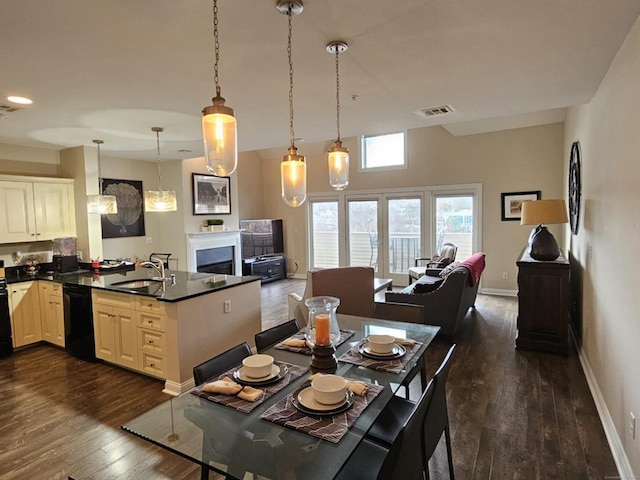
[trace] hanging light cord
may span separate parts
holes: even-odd
[[[288,42],[287,49],[289,68],[289,78],[290,84],[289,95],[290,117],[290,128],[291,146],[293,147],[295,142],[294,141],[295,136],[294,129],[294,118],[293,95],[293,75],[292,52],[292,5],[289,5],[288,12]]]
[[[337,127],[337,142],[341,142],[340,133],[340,98],[339,91],[340,87],[339,70],[339,47],[336,46],[336,56],[335,60],[336,66],[336,101],[337,109],[336,107]]]
[[[219,46],[218,23],[218,13],[217,0],[214,0],[213,3],[214,27],[214,44],[215,54],[214,75],[214,79],[216,90],[216,96],[220,96],[219,76],[218,72],[219,54]]]
[[[158,189],[161,193],[162,191],[162,177],[160,159],[160,153],[159,132],[163,130],[159,128],[155,129],[157,140],[157,159],[158,181]]]
[[[94,140],[93,142],[97,144],[98,154],[98,164],[99,186],[99,195],[103,195],[103,181],[101,173],[101,157],[100,144],[105,143],[101,140]]]

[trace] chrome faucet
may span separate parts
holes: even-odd
[[[151,281],[152,280],[162,281],[169,280],[165,278],[165,273],[164,264],[160,258],[154,257],[150,257],[150,261],[141,262],[139,266],[147,267],[151,267],[157,272],[159,276],[151,277]],[[154,259],[156,262],[158,263],[154,263]]]

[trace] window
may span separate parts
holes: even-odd
[[[394,167],[406,167],[405,154],[405,132],[391,134],[364,136],[362,138],[362,169],[374,169]]]

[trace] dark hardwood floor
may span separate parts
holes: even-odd
[[[566,357],[514,350],[516,299],[479,295],[476,312],[470,312],[456,342],[458,346],[448,381],[448,399],[456,479],[594,479],[616,478],[617,471],[576,353]],[[19,479],[66,479],[69,474],[79,480],[166,479],[195,480],[199,478],[199,468],[190,462],[121,431],[119,425],[170,397],[161,393],[162,383],[106,364],[80,361],[54,347],[43,345],[17,352],[10,358],[0,360],[0,480]],[[262,286],[263,326],[270,326],[287,319],[287,294],[292,291],[303,293],[304,281],[287,280]],[[431,376],[449,348],[448,342],[436,341],[428,348],[426,361]],[[432,478],[447,478],[446,452],[442,441],[430,465]],[[417,380],[412,386],[412,398],[417,398]]]

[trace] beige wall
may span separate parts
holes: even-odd
[[[640,271],[637,266],[637,254],[640,237],[640,224],[638,210],[640,203],[640,163],[638,156],[640,141],[638,130],[640,121],[640,19],[632,29],[591,102],[587,105],[570,109],[566,124],[564,156],[568,158],[572,142],[580,141],[582,154],[582,216],[578,235],[570,237],[571,251],[579,266],[578,272],[582,281],[582,352],[586,367],[585,371],[599,392],[595,397],[604,411],[604,423],[613,429],[612,444],[614,451],[628,458],[628,464],[622,463],[621,478],[636,478],[640,473],[640,431],[636,432],[636,440],[631,438],[629,426],[631,411],[640,419],[640,384],[638,380],[637,365],[640,340],[640,305],[635,289],[640,282]],[[616,260],[628,256],[630,262]]]
[[[358,143],[356,138],[345,139],[344,143],[351,152],[350,183],[347,192],[388,188],[478,183],[483,184],[483,206],[482,247],[487,256],[487,266],[483,280],[483,288],[513,292],[517,289],[515,260],[527,241],[531,228],[518,223],[501,221],[501,193],[535,190],[542,190],[542,198],[563,198],[565,191],[563,175],[564,132],[562,123],[461,137],[455,137],[439,126],[410,130],[408,134],[408,170],[358,173]],[[298,274],[306,270],[307,237],[305,224],[306,207],[292,208],[285,206],[280,197],[279,165],[286,148],[281,151],[271,150],[260,153],[265,159],[262,170],[256,170],[254,175],[263,177],[263,217],[283,218],[285,222],[285,246],[289,272],[293,271],[293,258],[301,265]],[[298,145],[298,149],[307,157],[308,192],[329,192],[326,152],[326,145]],[[554,226],[550,229],[562,241],[562,229]],[[244,196],[245,176],[239,184]],[[502,280],[502,272],[509,272],[508,280]]]

